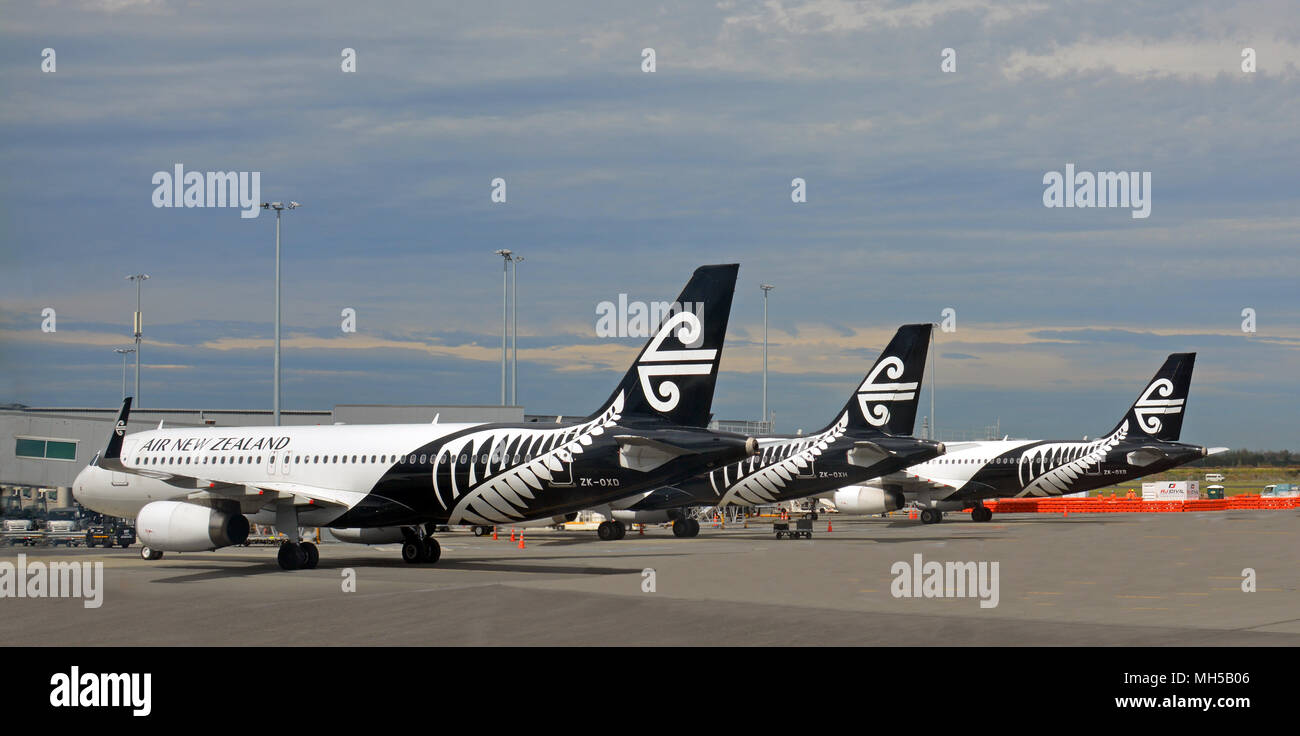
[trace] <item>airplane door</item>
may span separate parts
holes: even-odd
[[[810,459],[806,468],[798,472],[796,477],[802,479],[811,479],[816,477],[815,468],[815,459]]]
[[[123,460],[128,461],[133,456],[137,440],[125,440],[120,455]],[[118,472],[111,472],[111,485],[116,486],[128,486],[129,482],[127,474]]]
[[[810,457],[808,461],[807,467],[797,473],[796,477],[802,479],[811,479],[816,477],[815,466],[815,457]]]
[[[574,485],[573,476],[573,456],[569,451],[561,449],[556,452],[556,456],[559,461],[561,467],[559,471],[552,471],[551,485],[568,487]]]

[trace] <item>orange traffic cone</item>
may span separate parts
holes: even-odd
[[[513,527],[511,531],[510,541],[512,542],[516,541],[515,534],[515,530]]]
[[[644,536],[645,532],[645,524],[641,524],[639,529],[639,534],[640,536]]]
[[[909,510],[909,516],[908,518],[913,520],[917,518],[917,514],[916,510],[913,508]]]
[[[832,523],[828,518],[827,532],[829,533],[833,531],[832,527]]]
[[[492,537],[494,541],[498,540],[498,536],[497,527],[493,526],[493,535]]]
[[[1066,509],[1063,509],[1063,516],[1068,518],[1069,512],[1068,508],[1064,508]]]
[[[524,533],[521,531],[519,536],[518,547],[520,549],[525,549]]]

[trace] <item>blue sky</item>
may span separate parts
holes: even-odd
[[[997,422],[1014,436],[1074,437],[1107,430],[1170,351],[1200,352],[1183,439],[1232,447],[1299,448],[1300,313],[1295,121],[1300,119],[1300,14],[1291,3],[993,3],[980,0],[663,3],[193,3],[111,1],[5,3],[0,31],[0,263],[8,277],[0,297],[0,404],[113,405],[120,395],[120,361],[111,348],[128,343],[135,292],[123,275],[146,270],[146,406],[269,407],[274,220],[227,209],[154,209],[151,176],[182,162],[189,171],[262,171],[262,198],[304,202],[284,219],[284,407],[326,408],[336,403],[494,403],[499,400],[500,261],[491,251],[506,246],[526,256],[519,268],[520,399],[529,412],[574,414],[594,409],[629,363],[640,341],[596,338],[596,304],[625,292],[633,299],[671,299],[697,264],[738,261],[743,265],[714,412],[723,418],[756,417],[761,397],[762,282],[772,283],[770,400],[780,430],[811,429],[828,421],[897,326],[957,310],[957,332],[938,336],[939,429],[973,429]],[[1152,216],[1133,220],[1126,209],[1045,209],[1042,176],[1070,162],[1080,170],[1152,172]],[[57,309],[58,333],[41,333],[41,308]],[[507,179],[508,203],[490,202],[490,180]],[[342,308],[358,310],[358,332],[340,333]],[[790,202],[791,178],[807,180],[808,202]],[[340,72],[342,48],[357,50],[357,73]],[[1241,72],[1241,48],[1257,50],[1257,72]],[[957,72],[941,73],[941,49],[956,49]],[[56,49],[57,72],[41,73],[42,48]],[[657,72],[641,72],[642,48],[656,49]],[[1257,311],[1258,333],[1240,331],[1245,307]]]

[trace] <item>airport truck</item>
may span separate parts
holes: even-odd
[[[52,509],[47,514],[44,539],[45,543],[50,546],[79,546],[85,541],[79,511],[74,507]]]
[[[37,530],[32,520],[28,519],[5,519],[3,523],[3,541],[6,546],[35,546],[41,544],[44,538],[43,532]]]
[[[86,546],[92,548],[98,546],[109,547],[118,546],[122,548],[127,548],[136,541],[134,524],[129,520],[112,517],[104,517],[91,523],[86,530],[84,539]]]

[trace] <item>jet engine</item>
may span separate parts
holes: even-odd
[[[380,544],[401,543],[405,539],[402,529],[398,527],[367,527],[365,528],[329,528],[330,533],[339,540],[347,543],[373,545]]]
[[[901,509],[905,503],[904,495],[896,490],[889,490],[872,486],[849,486],[836,491],[833,498],[833,503],[839,511],[847,513],[868,514],[878,514]]]
[[[222,547],[241,544],[248,538],[250,527],[249,522],[242,514],[225,512],[209,507],[174,501],[154,501],[141,508],[136,521],[137,535],[142,543],[153,550],[183,552],[211,550]]]

